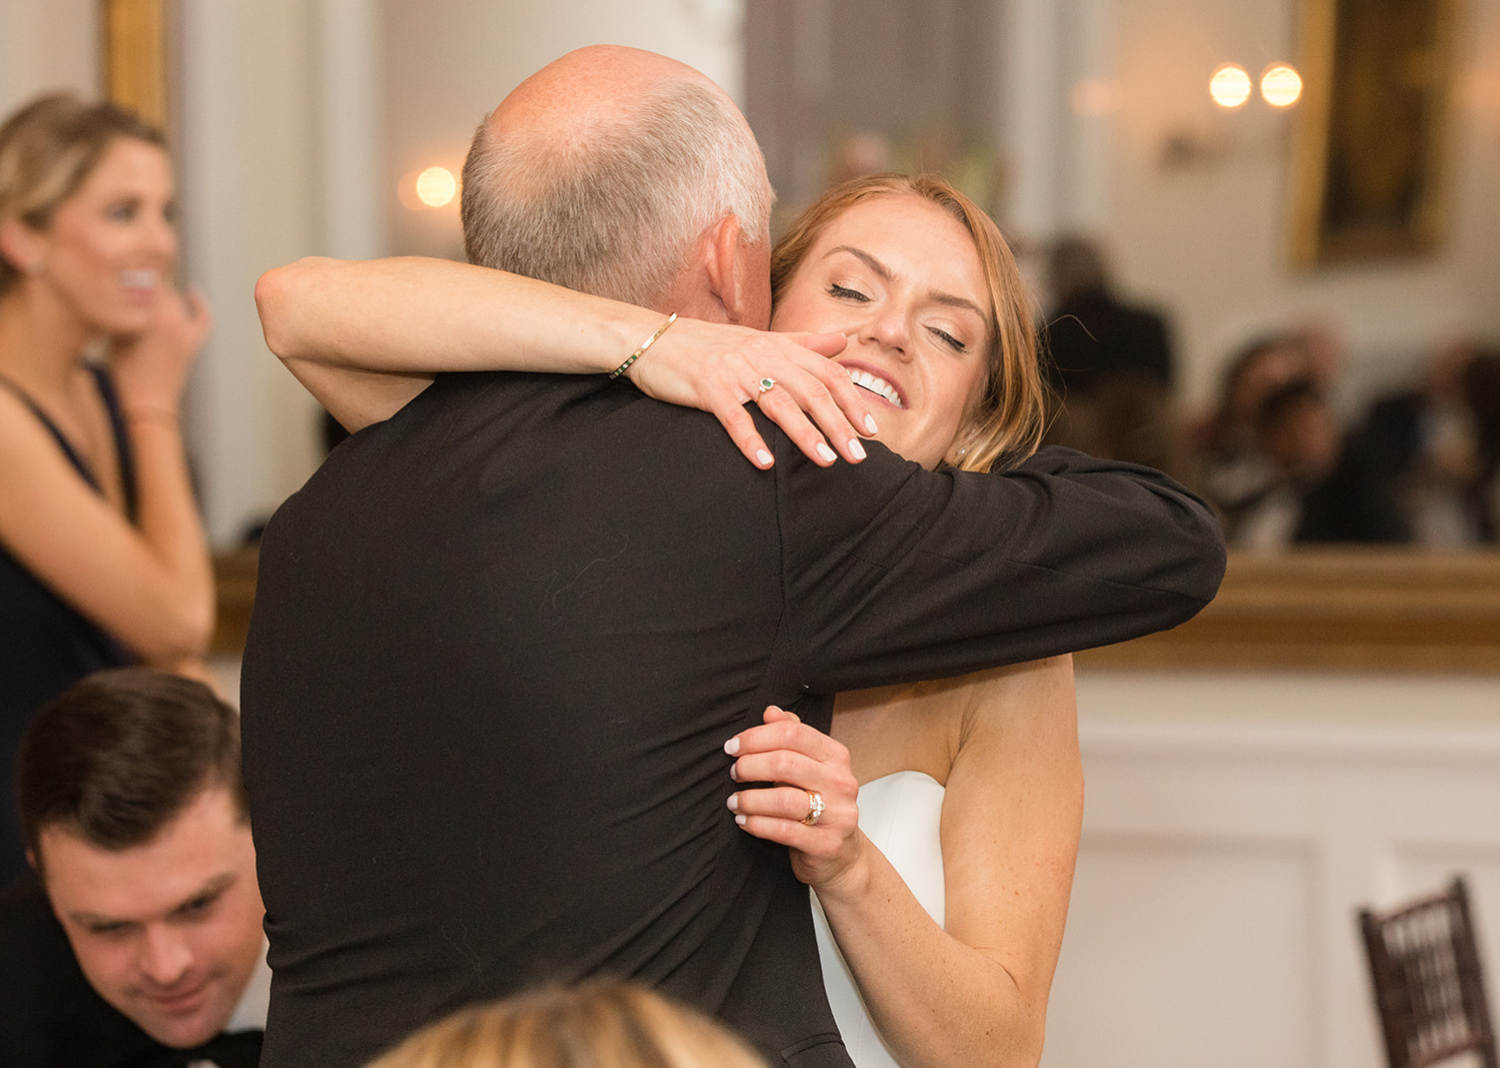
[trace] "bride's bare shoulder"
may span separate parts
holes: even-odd
[[[1072,688],[1071,658],[1067,656],[998,668],[953,678],[838,694],[831,733],[850,750],[855,776],[861,784],[900,770],[920,770],[945,785],[962,748],[1002,731],[1007,711],[1053,697],[1053,691]]]

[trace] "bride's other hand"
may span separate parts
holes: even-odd
[[[626,372],[636,386],[652,398],[709,412],[718,418],[742,453],[760,469],[770,468],[774,459],[744,406],[753,400],[813,462],[827,467],[840,455],[849,462],[859,462],[866,455],[859,438],[879,432],[871,413],[843,367],[829,358],[841,352],[847,343],[843,334],[778,334],[684,318],[678,321]]]
[[[796,876],[815,889],[849,878],[858,868],[868,843],[858,828],[857,784],[847,748],[828,735],[802,723],[794,714],[771,705],[764,713],[764,724],[741,732],[724,745],[727,753],[737,757],[730,776],[741,783],[775,783],[739,790],[727,800],[738,824],[749,834],[788,846]],[[815,823],[807,824],[816,793],[825,807]]]

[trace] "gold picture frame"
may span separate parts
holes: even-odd
[[[1305,92],[1294,192],[1293,261],[1301,268],[1422,254],[1438,248],[1446,234],[1449,144],[1452,121],[1459,0],[1304,0],[1303,68]]]
[[[1500,553],[1422,554],[1381,547],[1305,547],[1275,558],[1233,553],[1219,595],[1200,615],[1173,630],[1118,645],[1078,654],[1079,663],[1108,668],[1173,669],[1395,671],[1500,674]]]
[[[133,111],[160,129],[168,128],[167,64],[166,60],[167,32],[166,0],[101,0],[102,35],[104,42],[104,83],[109,101]]]
[[[1220,595],[1200,615],[1173,630],[1078,654],[1079,665],[1109,670],[1290,670],[1463,673],[1500,676],[1500,553],[1416,554],[1377,548],[1307,548],[1276,558],[1232,553]],[[213,650],[220,655],[237,656],[243,651],[256,587],[259,549],[252,547],[217,556],[218,619]]]

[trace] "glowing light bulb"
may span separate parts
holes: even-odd
[[[1246,71],[1236,64],[1224,64],[1215,70],[1210,80],[1210,93],[1216,104],[1227,109],[1239,108],[1247,101],[1252,91],[1252,82]]]
[[[453,174],[444,167],[434,166],[422,171],[416,180],[416,193],[421,202],[430,207],[441,207],[451,202],[457,191],[457,183]]]
[[[1270,66],[1262,73],[1260,84],[1261,94],[1268,104],[1280,108],[1288,107],[1296,103],[1300,97],[1303,86],[1301,78],[1292,66],[1282,63],[1278,63]]]

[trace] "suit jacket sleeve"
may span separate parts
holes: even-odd
[[[1067,449],[1048,448],[1015,469],[989,474],[926,471],[880,448],[871,448],[869,459],[831,476],[786,450],[778,460],[786,627],[806,689],[825,692],[952,675],[1114,643],[1175,626],[1196,614],[1216,594],[1226,564],[1223,534],[1208,505],[1163,475],[1145,467],[1098,460]]]

